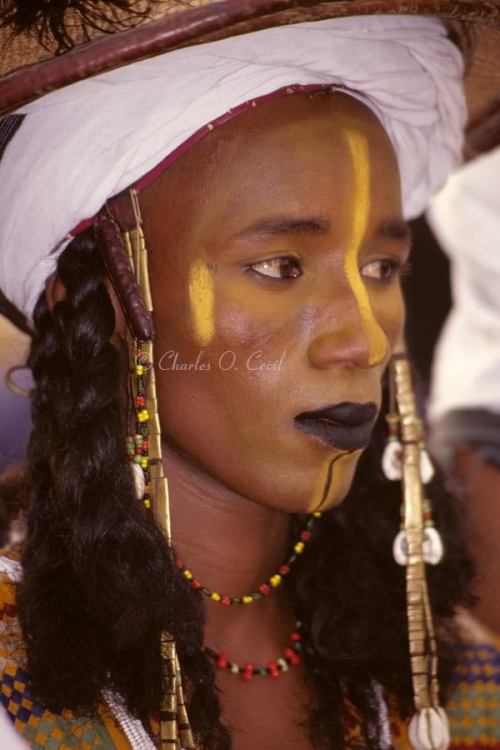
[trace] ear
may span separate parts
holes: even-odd
[[[47,279],[45,283],[45,292],[47,301],[50,311],[52,311],[56,303],[62,301],[66,295],[66,290],[62,282],[57,275],[57,272],[53,272]]]

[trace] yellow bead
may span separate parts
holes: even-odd
[[[322,515],[322,513],[320,512],[316,512],[312,515],[316,518],[320,518]]]
[[[216,602],[220,601],[221,597],[221,595],[216,592],[213,592],[211,595],[211,599]]]
[[[141,466],[144,470],[145,469],[148,467],[148,458],[144,457],[141,461]]]
[[[242,600],[244,604],[249,604],[253,602],[253,597],[248,595],[246,595],[242,597]]]
[[[149,509],[151,508],[151,503],[150,499],[145,499],[144,502],[144,506]]]
[[[191,571],[187,569],[183,571],[183,575],[187,580],[191,580],[193,579],[193,575]]]
[[[301,554],[303,552],[304,548],[304,543],[303,542],[299,542],[294,545],[294,550],[297,554]]]
[[[276,574],[270,578],[270,584],[274,587],[276,587],[280,585],[282,579],[280,575]]]
[[[138,413],[138,418],[139,422],[144,422],[148,420],[149,418],[149,414],[148,410],[144,409]]]
[[[136,365],[136,375],[141,376],[144,374],[144,368],[142,365],[138,365],[137,367]]]

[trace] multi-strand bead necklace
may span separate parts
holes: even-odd
[[[277,571],[250,593],[240,596],[232,596],[214,591],[204,586],[179,557],[177,561],[177,565],[186,581],[195,589],[199,591],[212,601],[225,606],[248,605],[266,596],[279,587],[292,568],[298,558],[303,552],[307,543],[311,539],[313,527],[322,514],[316,511],[309,517],[296,542],[293,546],[293,550],[286,563],[280,566]],[[298,665],[301,661],[301,644],[300,623],[296,623],[295,630],[289,634],[288,644],[279,658],[268,661],[265,666],[257,667],[251,662],[247,662],[242,666],[229,659],[226,652],[218,653],[209,647],[205,647],[205,652],[215,661],[217,668],[227,670],[234,674],[240,675],[241,679],[246,682],[257,676],[267,676],[276,680],[282,672],[286,672],[292,666]]]

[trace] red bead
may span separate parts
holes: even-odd
[[[148,441],[144,441],[142,445],[143,451],[146,452],[149,450],[149,445]]]
[[[218,657],[217,660],[217,667],[223,669],[227,667],[228,663],[228,657],[226,653],[225,652],[221,652]]]
[[[145,398],[142,396],[137,396],[136,399],[136,405],[139,407],[141,407],[145,405]]]
[[[176,563],[176,564],[179,569],[183,569],[185,566],[184,567],[184,562],[179,558],[177,558]]]
[[[297,642],[301,641],[301,636],[299,632],[295,631],[291,633],[290,632],[289,639],[292,643]]]
[[[310,540],[312,535],[310,531],[305,530],[303,531],[302,531],[300,535],[300,539],[304,541],[308,541]]]
[[[284,656],[289,660],[292,665],[298,665],[301,661],[300,657],[294,650],[290,648],[286,648],[284,652]]]
[[[290,571],[290,567],[287,565],[282,565],[279,569],[279,573],[282,575],[287,575]]]
[[[264,583],[260,585],[259,584],[258,591],[261,593],[265,595],[269,593],[270,593],[271,589],[269,585]]]
[[[226,606],[230,606],[231,602],[231,600],[229,596],[228,595],[224,595],[223,597],[222,595],[221,601],[220,599],[222,605]]]
[[[197,579],[193,579],[191,582],[192,587],[195,589],[199,589],[201,588],[201,584]]]
[[[277,679],[280,675],[280,671],[276,662],[277,661],[269,661],[266,666],[266,667],[269,671],[269,676],[273,679]]]
[[[253,676],[254,666],[250,663],[246,663],[243,668],[244,670],[241,676],[244,681],[249,681]]]

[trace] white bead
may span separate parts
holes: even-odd
[[[106,702],[129,742],[132,750],[155,750],[155,745],[148,734],[140,721],[129,714],[124,700],[120,694],[110,690],[106,690],[103,695]]]
[[[392,481],[400,480],[402,477],[402,459],[403,451],[401,443],[397,440],[389,440],[386,445],[382,458],[382,467],[385,477]]]
[[[280,666],[282,671],[285,672],[289,670],[289,666],[285,659],[281,658],[277,660],[277,664]]]
[[[447,750],[450,743],[450,734],[448,720],[445,712],[442,707],[423,709],[413,716],[410,722],[409,729],[409,739],[414,750]]]
[[[142,468],[139,464],[134,462],[131,465],[134,482],[135,491],[136,499],[141,500],[144,496],[145,486],[145,482],[144,473]]]
[[[423,484],[427,484],[431,481],[434,476],[435,471],[431,460],[428,451],[425,449],[421,449],[420,454],[420,477]]]

